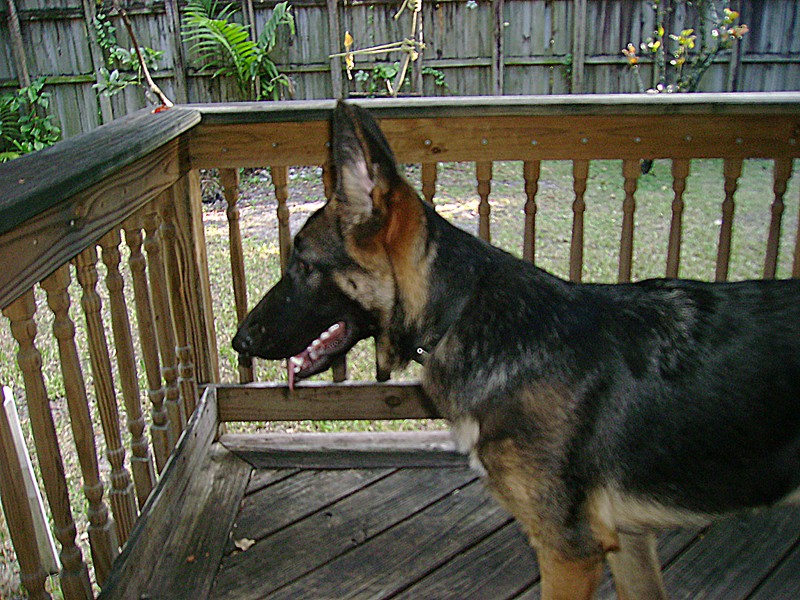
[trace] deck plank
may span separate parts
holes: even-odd
[[[170,524],[171,534],[163,548],[160,558],[151,573],[147,596],[153,598],[194,598],[198,600],[206,598],[212,586],[238,506],[242,498],[252,470],[249,465],[216,443],[210,450],[210,459],[187,490],[178,519]]]
[[[222,443],[258,469],[280,469],[291,468],[314,469],[339,469],[362,468],[464,466],[468,464],[468,457],[456,451],[448,430],[431,431],[324,433],[254,435],[240,434],[223,436]]]
[[[215,600],[232,599],[261,598],[351,550],[406,519],[476,478],[467,468],[456,471],[437,469],[415,469],[397,471],[322,509],[300,521],[260,540],[245,552],[235,552],[224,559],[212,596]]]
[[[513,597],[539,580],[538,565],[534,551],[516,523],[510,522],[465,552],[459,555],[396,596],[391,600],[420,600],[424,599],[439,600],[505,600]]]
[[[294,600],[327,598],[376,600],[388,598],[412,584],[471,546],[475,540],[485,537],[501,527],[508,521],[508,515],[490,498],[481,482],[476,481],[451,493],[421,512],[269,596],[270,600],[290,599]]]
[[[299,469],[259,469],[254,470],[245,492],[246,495],[256,492],[266,487],[291,476],[297,473]]]
[[[715,523],[671,565],[664,572],[666,588],[674,600],[702,598],[706,600],[729,600],[746,599],[774,568],[776,564],[797,542],[800,535],[800,510],[795,507],[783,507],[746,517],[735,517]],[[775,597],[792,597],[780,595]]]
[[[798,544],[786,555],[778,566],[768,577],[748,600],[774,600],[778,598],[800,598],[800,556],[800,544]]]
[[[366,469],[356,470],[322,471],[318,470],[301,471],[292,476],[249,495],[244,500],[231,532],[232,541],[228,544],[226,552],[234,551],[233,540],[246,539],[258,540],[317,511],[326,506],[391,473],[391,469]]]

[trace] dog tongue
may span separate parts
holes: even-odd
[[[294,385],[297,378],[297,374],[302,371],[311,369],[318,359],[328,354],[335,349],[339,342],[344,337],[345,331],[345,322],[338,322],[331,326],[316,339],[303,351],[297,355],[288,359],[286,364],[288,379],[288,386],[290,391],[294,391]]]

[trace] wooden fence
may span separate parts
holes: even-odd
[[[655,15],[651,0],[441,0],[423,3],[422,15],[425,49],[415,71],[420,82],[414,92],[429,95],[601,93],[636,92],[637,86],[620,50],[630,42],[637,48],[653,34]],[[104,58],[90,23],[97,9],[95,2],[75,0],[15,0],[24,55],[30,77],[46,75],[54,98],[53,109],[67,138],[146,105],[142,89],[131,87],[109,100],[99,101],[93,85]],[[386,89],[382,79],[372,72],[375,64],[391,64],[399,55],[357,58],[352,81],[344,75],[341,59],[329,59],[331,53],[341,51],[344,31],[350,32],[357,48],[403,39],[406,19],[393,20],[399,1],[296,0],[292,3],[297,25],[295,37],[283,33],[274,55],[281,70],[291,75],[297,100],[357,95]],[[721,57],[703,80],[702,91],[772,91],[800,89],[800,3],[796,0],[735,0],[731,3],[751,29],[738,48]],[[141,44],[164,52],[154,76],[170,97],[179,103],[232,101],[237,98],[222,81],[198,75],[191,62],[188,47],[180,38],[180,17],[184,3],[177,0],[123,0]],[[13,33],[7,3],[0,11],[0,88],[17,86],[21,66],[13,51]],[[693,22],[692,8],[680,0],[662,0],[662,7],[670,9],[667,31],[679,31]],[[276,2],[272,0],[240,0],[257,34],[262,30]],[[652,62],[643,60],[641,70],[646,86],[652,82]],[[116,34],[121,47],[132,46],[119,22]],[[447,86],[435,82],[437,73]]]

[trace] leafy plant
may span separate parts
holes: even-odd
[[[353,77],[361,84],[365,94],[372,96],[387,93],[392,94],[391,86],[401,68],[401,61],[396,61],[392,63],[377,63],[370,69],[357,71]],[[432,67],[423,66],[421,75],[433,77],[435,85],[443,88],[448,94],[451,90],[446,82],[445,74],[441,71]],[[410,79],[407,75],[400,86],[400,90],[404,87],[411,88]]]
[[[662,6],[662,0],[653,0],[653,6],[656,11],[656,29],[648,40],[640,46],[642,51],[653,56],[658,75],[658,82],[652,92],[692,92],[697,90],[701,80],[717,56],[729,50],[750,31],[746,25],[738,23],[739,13],[730,9],[727,0],[723,0],[721,8],[712,0],[685,0],[695,7],[697,16],[697,29],[689,28],[667,35],[664,25],[667,13]],[[638,70],[639,57],[632,43],[622,50],[636,77],[640,91],[646,91]],[[711,40],[707,39],[706,31],[710,22]],[[672,72],[668,74],[668,64],[672,68]]]
[[[97,34],[99,44],[105,56],[106,66],[100,69],[100,76],[93,88],[108,96],[114,95],[126,87],[133,84],[137,85],[141,84],[143,73],[142,66],[139,62],[135,48],[126,49],[118,45],[116,38],[116,29],[104,13],[99,12],[94,20],[93,25]],[[158,61],[165,52],[146,47],[140,45],[139,49],[143,59],[149,69],[154,70],[158,68]]]
[[[49,104],[50,93],[44,90],[45,78],[42,77],[33,82],[29,87],[21,88],[12,93],[6,93],[0,96],[0,162],[11,160],[23,154],[39,150],[53,144],[60,139],[61,130],[52,121],[52,117],[46,114]]]
[[[281,74],[270,55],[278,41],[280,29],[285,26],[289,28],[290,36],[295,34],[294,16],[287,0],[276,5],[258,40],[253,41],[247,28],[231,19],[236,11],[233,4],[220,4],[218,0],[190,0],[183,21],[183,36],[191,45],[190,51],[202,65],[198,72],[211,72],[213,77],[230,77],[235,80],[244,99],[259,100],[266,98],[279,99],[281,86],[287,89],[291,95],[294,91],[292,82],[286,74]]]

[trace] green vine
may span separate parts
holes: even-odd
[[[116,29],[105,13],[99,11],[92,24],[97,34],[99,44],[103,53],[106,65],[100,69],[100,75],[97,82],[93,86],[98,92],[108,96],[114,95],[129,85],[138,85],[142,84],[143,70],[136,53],[136,48],[124,48],[118,45],[116,37]],[[142,57],[149,69],[154,70],[158,69],[158,60],[163,56],[164,52],[147,47],[139,46]]]

